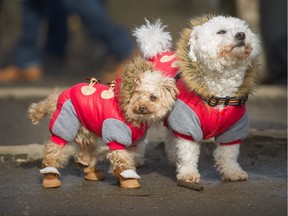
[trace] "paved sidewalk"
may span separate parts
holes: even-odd
[[[161,141],[164,133],[163,128],[153,128],[149,131],[150,143],[146,156],[145,165],[138,168],[138,172],[141,177],[141,188],[136,190],[125,190],[118,187],[113,176],[107,172],[109,165],[104,159],[99,162],[99,167],[105,172],[105,180],[100,182],[91,182],[83,180],[83,173],[71,159],[67,167],[61,170],[62,187],[57,189],[41,189],[41,175],[39,171],[43,148],[43,140],[49,138],[48,119],[46,119],[36,126],[31,124],[26,115],[27,108],[32,102],[40,100],[50,92],[53,88],[27,87],[0,87],[0,129],[1,133],[0,144],[0,215],[104,215],[108,216],[137,215],[165,216],[170,215],[200,215],[245,216],[250,215],[261,216],[272,215],[287,216],[287,89],[274,86],[260,86],[254,96],[250,97],[248,105],[251,127],[249,136],[242,145],[239,162],[249,175],[249,180],[245,182],[223,183],[215,170],[212,154],[215,146],[209,141],[202,145],[199,166],[201,177],[200,184],[204,187],[204,191],[200,192],[177,186],[175,182],[175,167],[169,164],[165,155],[164,147]],[[73,145],[68,145],[67,149],[70,155],[73,156]]]

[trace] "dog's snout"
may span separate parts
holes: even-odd
[[[139,106],[138,109],[141,113],[144,113],[146,111],[146,107],[144,106]]]
[[[244,40],[246,36],[244,32],[238,32],[237,34],[236,32],[235,38],[240,40]]]

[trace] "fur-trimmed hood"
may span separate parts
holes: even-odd
[[[121,75],[117,78],[116,82],[115,91],[114,89],[116,100],[118,101],[119,105],[120,108],[127,121],[128,121],[135,125],[140,125],[138,124],[142,122],[137,122],[133,121],[130,117],[125,115],[126,112],[127,114],[127,107],[135,91],[136,85],[136,81],[139,79],[140,75],[149,70],[152,71],[153,69],[153,65],[143,58],[139,56],[137,57],[136,57],[132,60],[128,60],[124,66]]]
[[[176,48],[176,55],[179,59],[178,61],[178,65],[182,74],[181,75],[185,83],[190,91],[194,91],[199,95],[203,97],[209,97],[213,96],[204,80],[204,73],[206,72],[201,70],[197,62],[193,61],[189,56],[190,48],[189,44],[190,36],[192,32],[195,27],[204,24],[216,16],[214,15],[205,15],[197,17],[190,19],[190,27],[183,30],[181,34],[178,42]],[[226,95],[229,96],[240,97],[244,97],[248,95],[253,90],[255,83],[256,72],[255,71],[255,66],[256,64],[254,59],[246,72],[243,83],[235,93],[235,95]]]

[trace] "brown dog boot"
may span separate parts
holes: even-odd
[[[104,175],[103,172],[102,172],[99,170],[93,167],[85,167],[83,170],[85,174],[84,178],[87,180],[94,181],[98,181],[104,179]]]
[[[61,183],[59,179],[57,178],[61,175],[60,174],[56,167],[44,167],[44,168],[40,170],[40,173],[44,174],[44,176],[42,186],[44,188],[56,188],[61,186]]]
[[[129,189],[140,188],[140,184],[138,180],[133,178],[130,178],[126,179],[120,176],[118,179],[119,186],[122,188]]]
[[[118,174],[115,173],[117,173],[117,170],[115,170],[116,172],[113,173],[117,175],[115,175],[118,179],[119,186],[122,188],[129,189],[139,188],[140,187],[140,183],[139,183],[138,179],[140,179],[140,177],[134,170],[130,169],[127,170],[125,170]]]
[[[44,188],[56,188],[61,186],[61,183],[59,179],[58,178],[58,174],[52,173],[48,173],[44,174],[44,176],[42,186]]]

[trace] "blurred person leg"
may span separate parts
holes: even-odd
[[[273,1],[267,0],[260,0],[260,25],[261,29],[264,48],[266,57],[266,61],[268,72],[268,76],[267,80],[264,80],[264,83],[271,84],[280,84],[287,85],[287,0],[277,0]]]
[[[40,80],[42,76],[42,71],[39,62],[40,55],[39,50],[37,47],[37,40],[38,32],[40,24],[40,14],[38,10],[41,5],[41,1],[23,0],[21,3],[21,8],[22,12],[21,17],[21,33],[20,38],[17,43],[15,48],[13,57],[14,61],[12,66],[0,70],[0,82],[7,82],[21,80],[26,80],[33,81]]]
[[[43,8],[47,17],[49,23],[47,33],[46,44],[44,50],[45,57],[48,63],[57,63],[62,64],[65,58],[66,52],[66,47],[68,39],[68,31],[67,22],[68,12],[62,2],[58,0],[46,0]]]
[[[93,38],[98,39],[106,46],[108,51],[114,58],[120,64],[114,71],[109,73],[104,77],[104,81],[110,81],[116,78],[117,75],[120,71],[122,66],[121,61],[122,61],[128,58],[134,53],[135,47],[132,39],[128,33],[118,25],[116,24],[110,19],[109,14],[102,0],[62,0],[68,9],[72,11],[77,13],[81,18],[84,25],[91,34]]]

